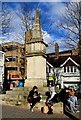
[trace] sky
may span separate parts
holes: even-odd
[[[31,15],[35,16],[36,10],[36,8],[38,8],[40,12],[41,28],[44,34],[43,35],[44,42],[48,44],[49,45],[49,49],[48,47],[47,52],[53,52],[54,50],[54,44],[57,42],[59,44],[60,48],[60,50],[64,50],[64,49],[66,50],[63,45],[63,40],[66,39],[62,37],[58,34],[61,33],[65,34],[65,31],[61,30],[57,30],[56,25],[60,21],[63,19],[62,15],[65,14],[66,14],[64,2],[61,2],[64,0],[56,0],[55,2],[52,0],[52,2],[44,2],[44,0],[41,0],[41,2],[26,2],[25,0],[25,3],[27,6],[26,10],[27,8],[30,11],[32,11]],[[22,2],[8,2],[9,1],[8,0],[4,3],[7,4],[8,8],[11,12],[12,13],[12,17],[11,26],[13,26],[13,28],[16,28],[8,33],[10,34],[4,37],[3,35],[2,38],[2,39],[6,39],[6,42],[15,41],[19,41],[17,42],[23,43],[23,39],[22,36],[24,36],[24,31],[22,31],[21,26],[22,28],[22,24],[20,20],[20,19],[16,13],[16,12],[20,12],[20,5],[24,3]],[[68,0],[65,2],[69,2],[69,0]],[[50,26],[51,23],[51,28]]]
[[[1,0],[1,2],[80,2],[80,0]]]

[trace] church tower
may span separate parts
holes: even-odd
[[[27,69],[26,76],[27,74],[27,79],[25,81],[25,86],[29,86],[31,87],[35,85],[36,85],[40,87],[46,86],[47,82],[46,77],[46,50],[47,44],[45,44],[43,40],[42,33],[40,25],[40,16],[39,11],[37,8],[36,13],[35,21],[33,29],[27,32],[26,31],[25,38],[25,50],[26,50],[25,54],[27,63],[27,67],[24,69]]]

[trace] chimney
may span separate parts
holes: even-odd
[[[58,43],[55,43],[55,57],[58,58],[59,56],[59,48]]]

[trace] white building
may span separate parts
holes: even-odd
[[[4,73],[4,52],[0,51],[0,87],[3,87]]]
[[[65,86],[68,86],[66,87],[73,85],[77,85],[80,81],[80,74],[79,67],[80,67],[78,63],[76,61],[75,62],[73,58],[69,57],[61,64],[61,65],[56,68],[55,67],[55,72],[58,83],[62,84],[61,85],[61,89],[62,88]]]

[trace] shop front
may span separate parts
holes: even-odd
[[[10,72],[12,71],[8,72],[8,75],[7,80],[4,84],[4,89],[7,90],[13,90],[14,87],[24,87],[24,79],[22,79],[22,77],[20,73],[20,72],[17,71],[13,72],[14,71]]]

